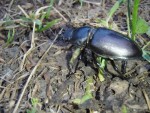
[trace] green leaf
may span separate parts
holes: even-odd
[[[41,20],[37,19],[33,21],[36,23],[34,24],[41,26],[42,24]]]
[[[127,107],[124,105],[122,107],[122,113],[128,113]]]
[[[36,113],[37,111],[36,107],[39,102],[38,98],[31,98],[32,109],[31,107],[31,109],[27,109],[26,112],[29,113]]]
[[[97,62],[100,66],[100,68],[104,69],[106,65],[106,60],[105,59],[101,57],[97,57],[96,62],[97,60]]]
[[[27,111],[25,112],[30,113],[36,113],[37,112],[36,108],[30,108],[32,109],[27,109]]]
[[[38,30],[39,31],[41,32],[47,30],[48,29],[60,21],[60,19],[57,19],[53,20],[51,22],[47,22],[45,26]]]
[[[73,103],[77,104],[81,104],[81,99],[77,98],[78,99],[74,99],[73,102]]]
[[[99,67],[98,75],[99,79],[101,82],[105,81],[104,74],[103,70],[100,68]]]
[[[93,98],[92,94],[90,93],[88,93],[84,95],[81,100],[81,104],[90,99]]]
[[[42,28],[42,21],[38,19],[34,20],[35,24],[39,26],[36,26],[39,28],[36,28],[37,31]]]
[[[31,100],[32,106],[36,106],[39,102],[38,98],[31,98]]]
[[[79,99],[75,99],[74,98],[73,103],[80,105],[78,104],[82,104],[88,100],[94,97],[92,95],[91,93],[89,93],[85,94],[81,99],[77,98]]]
[[[101,57],[97,57],[97,59],[96,60],[99,65],[98,74],[99,79],[101,82],[105,80],[104,75],[104,71],[103,71],[106,66],[106,59],[105,59]]]
[[[138,34],[142,34],[147,32],[149,28],[148,24],[144,19],[140,18],[138,18],[136,26],[136,33]]]

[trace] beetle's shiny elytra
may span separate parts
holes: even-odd
[[[105,28],[100,28],[94,29],[90,27],[86,26],[85,27],[81,27],[76,29],[72,29],[65,32],[64,35],[64,40],[67,40],[73,43],[74,44],[81,46],[85,46],[89,48],[95,53],[100,56],[105,57],[103,58],[118,59],[131,59],[138,58],[142,57],[142,50],[138,47],[136,43],[126,36],[122,34],[112,30]]]

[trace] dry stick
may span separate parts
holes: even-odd
[[[11,7],[14,2],[14,0],[11,0],[10,4],[9,5],[9,11]]]
[[[37,68],[37,64],[32,71],[26,83],[22,92],[16,105],[14,109],[13,113],[17,113],[16,112],[18,108],[22,98],[26,89],[29,82],[31,78],[34,73],[34,72]],[[33,29],[32,33],[33,31],[32,36],[31,47],[26,53],[24,56],[22,61],[21,64],[20,70],[23,70],[24,63],[27,55],[32,51],[33,45],[32,45],[34,41],[32,40],[34,40],[35,26],[35,21],[33,24]],[[33,42],[32,43],[32,41],[33,41]]]
[[[100,6],[98,5],[101,5],[101,2],[97,2],[84,0],[83,2],[92,4]]]
[[[26,58],[32,51],[35,46],[34,40],[36,39],[34,39],[35,33],[35,24],[36,24],[34,20],[33,25],[33,31],[31,41],[31,46],[29,50],[25,53],[22,61],[20,65],[20,71],[24,70],[23,69]],[[37,10],[35,14],[37,16],[38,16],[40,11],[44,9],[50,7],[48,6],[44,6],[46,7],[42,7]],[[20,9],[24,14],[28,19],[29,17],[29,15],[23,10],[21,6],[18,6]]]
[[[150,100],[145,90],[143,89],[142,91],[143,93],[148,106],[149,111],[150,109]]]
[[[35,15],[38,16],[40,15],[40,11],[45,9],[49,7],[50,6],[45,6],[40,8],[36,11]]]
[[[32,33],[31,46],[29,50],[25,53],[22,61],[20,65],[20,71],[24,70],[23,69],[26,57],[31,53],[32,49],[35,45],[34,41],[35,29],[35,22],[33,22],[33,29]],[[23,13],[28,19],[29,17],[29,16],[19,4],[18,7]]]
[[[29,16],[19,4],[18,7],[23,13],[26,17],[27,18],[29,18]]]
[[[33,29],[32,33],[31,46],[29,50],[24,54],[23,59],[20,65],[20,71],[24,70],[23,69],[26,58],[31,52],[32,50],[35,46],[34,40],[35,32],[35,22],[33,22]]]
[[[32,77],[35,73],[42,60],[46,55],[49,51],[56,40],[61,32],[62,32],[62,29],[61,29],[58,34],[48,48],[41,58],[33,69],[27,80],[27,81],[23,89],[18,101],[14,109],[13,113],[16,113],[21,101],[27,87]]]
[[[58,10],[54,7],[51,7],[65,20],[65,22],[69,22],[68,21]]]

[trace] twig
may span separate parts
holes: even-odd
[[[101,5],[101,2],[92,1],[84,0],[83,1],[83,2],[92,4],[100,6],[98,5]]]
[[[16,113],[21,101],[27,87],[32,77],[35,73],[42,60],[46,55],[49,51],[56,40],[61,32],[62,32],[62,29],[61,29],[58,34],[48,48],[41,58],[33,69],[27,80],[27,82],[26,82],[21,94],[17,103],[13,111],[13,113]]]
[[[148,106],[149,111],[150,109],[150,101],[148,96],[145,90],[143,88],[142,91],[143,93]]]
[[[34,40],[35,30],[35,22],[33,22],[33,29],[31,42],[31,46],[29,50],[24,54],[23,59],[20,65],[20,71],[24,70],[23,69],[26,58],[31,52],[32,50],[35,46]]]
[[[58,10],[54,7],[51,7],[65,20],[65,22],[69,22],[68,21]]]
[[[11,7],[14,2],[14,0],[11,0],[10,4],[9,5],[9,11]]]
[[[20,71],[22,71],[22,69],[23,69],[26,58],[32,51],[35,46],[34,39],[35,41],[34,37],[35,33],[35,27],[36,23],[37,22],[33,21],[33,30],[31,42],[31,46],[29,50],[25,53],[22,61],[20,67]],[[38,18],[39,12],[44,9],[48,8],[50,6],[45,6],[40,8],[36,11],[35,15],[35,19]],[[18,6],[22,12],[23,12],[25,16],[29,18],[29,17],[25,11],[19,6]]]
[[[29,16],[25,11],[19,4],[18,7],[23,13],[26,17],[27,18],[29,18]]]

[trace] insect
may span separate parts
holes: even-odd
[[[92,50],[96,55],[101,57],[106,58],[113,60],[117,59],[125,61],[130,59],[134,59],[141,58],[142,56],[142,51],[135,42],[128,37],[124,35],[113,30],[108,29],[103,27],[97,28],[92,28],[88,26],[83,26],[85,27],[82,27],[74,29],[69,29],[65,31],[63,35],[64,37],[63,39],[70,42],[79,47],[85,48],[86,47]]]

